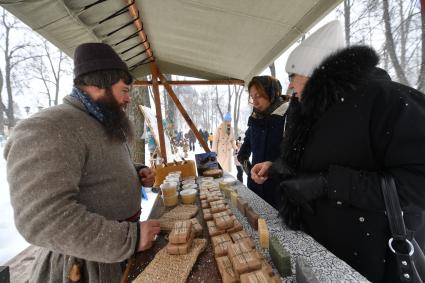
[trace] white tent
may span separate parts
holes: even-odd
[[[136,33],[136,28],[131,21],[136,18],[131,16],[124,7],[133,3],[138,7],[139,15],[157,64],[163,74],[172,74],[207,79],[237,79],[248,81],[253,75],[257,75],[280,55],[297,39],[338,4],[342,0],[270,0],[266,1],[248,0],[130,0],[123,1],[114,0],[7,0],[1,5],[70,56],[72,57],[75,47],[84,42],[104,42],[111,45],[133,69],[132,74],[139,78],[150,73],[149,65],[143,64],[150,61]]]

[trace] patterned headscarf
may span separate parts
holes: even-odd
[[[254,108],[252,116],[256,118],[262,118],[265,116],[270,114],[280,106],[283,104],[282,91],[282,87],[279,80],[271,76],[254,76],[248,85],[248,91],[253,85],[260,84],[264,90],[266,95],[267,95],[271,104],[265,111],[261,112]]]

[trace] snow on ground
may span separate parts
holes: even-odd
[[[6,177],[6,162],[3,158],[1,153],[0,162],[0,266],[23,250],[30,245],[22,238],[22,237],[16,229],[14,222],[13,215],[13,210],[10,203],[9,188],[8,183]],[[0,147],[0,152],[3,153],[3,147]]]
[[[13,210],[10,203],[9,188],[6,176],[6,162],[1,156],[0,161],[0,236],[0,265],[5,263],[15,256],[29,245],[22,237],[16,229],[13,217]],[[146,220],[150,213],[156,197],[155,193],[151,192],[150,188],[146,188],[148,200],[142,199],[141,206],[142,208],[141,221]],[[195,154],[204,152],[202,148],[196,143],[195,152],[188,152],[188,159],[194,160]],[[181,160],[178,156],[183,153],[179,152],[176,156],[170,156],[169,159]],[[236,176],[237,171],[234,165],[231,175]],[[246,176],[244,173],[244,182],[246,185]],[[3,153],[3,148],[0,146],[0,152]],[[148,152],[146,156],[149,156]]]

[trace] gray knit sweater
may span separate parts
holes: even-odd
[[[64,104],[49,108],[19,123],[13,131],[5,147],[4,156],[7,160],[7,174],[17,229],[27,241],[42,248],[34,265],[30,282],[67,282],[67,276],[72,264],[76,261],[81,262],[82,282],[119,282],[122,272],[120,262],[128,258],[134,253],[137,242],[137,223],[121,221],[135,214],[140,208],[140,181],[132,163],[127,145],[123,143],[109,141],[101,124],[87,113],[83,105],[72,97],[67,96],[64,100]]]

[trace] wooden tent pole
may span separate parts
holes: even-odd
[[[167,81],[164,75],[158,70],[158,76],[161,82],[164,86],[167,91],[168,94],[172,99],[185,120],[201,145],[205,151],[206,152],[210,152],[210,150],[206,142],[197,129],[193,122],[184,108],[177,97],[169,83]]]
[[[158,131],[160,147],[160,154],[166,164],[167,160],[167,155],[165,145],[164,130],[162,122],[162,117],[160,95],[159,91],[158,76],[158,71],[153,52],[148,41],[147,36],[143,28],[143,24],[138,12],[138,8],[136,2],[133,2],[128,11],[133,19],[139,18],[133,22],[134,25],[138,31],[139,40],[143,43],[143,45],[147,52],[146,51],[147,56],[151,58],[150,68],[152,76],[152,87],[153,89],[156,114]],[[129,4],[133,1],[130,0],[125,0],[126,3]]]
[[[162,116],[161,105],[159,89],[158,78],[158,70],[156,65],[154,62],[150,64],[150,67],[152,75],[152,80],[153,84],[152,84],[154,96],[156,114],[158,131],[159,136],[160,150],[161,155],[164,160],[165,163],[167,163],[167,155],[165,145],[164,130],[162,120]]]

